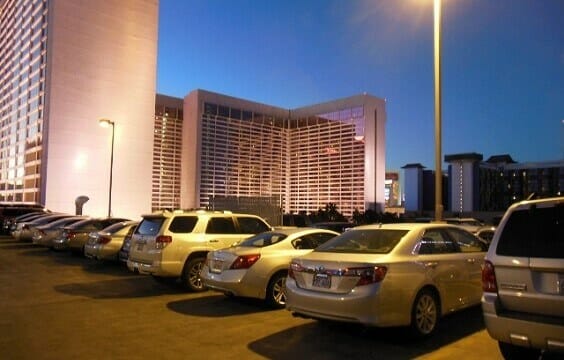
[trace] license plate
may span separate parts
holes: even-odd
[[[331,286],[331,278],[329,275],[325,274],[315,274],[313,280],[312,286],[316,287],[325,288],[330,288]]]
[[[137,245],[137,251],[142,251],[144,246],[144,244],[140,243]]]

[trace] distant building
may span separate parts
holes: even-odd
[[[396,207],[401,206],[400,189],[400,176],[399,172],[386,172],[385,183],[385,203],[386,207]]]
[[[330,203],[336,204],[340,213],[351,217],[354,210],[364,211],[368,209],[383,211],[385,200],[385,131],[386,113],[384,100],[365,94],[295,109],[286,109],[196,89],[185,97],[184,104],[181,207],[213,207],[216,203],[226,207],[226,201],[247,206],[252,201],[264,208],[271,206],[286,213],[312,213]]]
[[[405,199],[404,203],[405,211],[417,213],[428,212],[434,211],[435,207],[435,171],[431,170],[425,170],[425,167],[419,163],[414,163],[403,166],[404,172],[404,195]],[[447,186],[448,178],[444,173],[442,182],[443,192],[442,200],[444,208],[448,208]]]
[[[514,202],[526,199],[533,194],[543,197],[564,195],[564,160],[556,161],[517,163],[508,155],[501,155],[491,156],[487,161],[482,161],[484,155],[476,153],[464,153],[444,156],[444,161],[448,163],[447,192],[447,200],[444,208],[452,213],[485,212],[503,212]],[[406,203],[406,211],[419,211],[427,209],[425,195],[434,196],[434,179],[430,176],[425,181],[423,166],[419,164],[409,164],[404,167]]]
[[[104,216],[108,212],[112,131],[115,130],[112,203],[112,212],[118,216],[135,217],[151,208],[151,172],[152,142],[156,78],[158,0],[116,0],[94,1],[53,0],[0,0],[0,201],[36,202],[56,211],[74,213],[76,197],[84,195],[90,199],[84,206],[84,214]],[[97,122],[101,118],[110,119],[116,125],[110,129],[102,129]]]

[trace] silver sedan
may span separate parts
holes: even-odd
[[[410,326],[413,334],[419,337],[432,334],[441,315],[479,304],[482,292],[481,283],[481,267],[483,263],[487,245],[471,233],[455,225],[428,223],[407,224],[366,225],[354,228],[327,242],[305,256],[292,260],[286,285],[286,308],[296,315],[313,318],[352,322],[381,327],[398,326]]]
[[[251,237],[232,247],[208,253],[206,261],[200,275],[205,286],[222,292],[228,295],[257,298],[266,300],[272,307],[281,308],[285,306],[285,285],[288,267],[292,258],[304,255],[339,234],[335,231],[310,228],[283,228],[273,231],[265,232]]]

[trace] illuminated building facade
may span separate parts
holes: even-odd
[[[152,210],[167,209],[175,209],[180,208],[180,180],[182,137],[183,105],[183,99],[157,94],[155,104],[155,127],[154,132],[153,155],[152,196]]]
[[[217,198],[252,199],[271,202],[287,213],[311,213],[333,202],[344,216],[351,216],[354,210],[364,211],[368,208],[383,211],[384,206],[385,176],[385,125],[386,117],[384,100],[366,94],[295,109],[285,109],[196,89],[185,97],[184,102],[182,189],[181,193],[182,207],[210,207]]]
[[[89,198],[83,209],[89,215],[107,214],[110,183],[111,132],[98,126],[99,118],[107,118],[114,122],[115,139],[113,155],[113,214],[132,217],[151,209],[151,171],[152,149],[147,143],[151,143],[153,136],[156,72],[158,0],[114,0],[98,1],[76,0],[0,0],[0,201],[37,202],[55,211],[74,212],[76,197],[85,195]]]

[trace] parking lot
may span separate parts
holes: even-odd
[[[287,310],[270,310],[257,301],[228,298],[217,292],[187,293],[176,287],[157,283],[149,277],[134,274],[118,264],[104,263],[15,241],[9,237],[0,237],[0,346],[4,359],[118,358],[137,359],[153,358],[264,359],[368,359],[372,358],[385,359],[501,359],[497,345],[488,335],[484,327],[480,308],[476,307],[444,318],[433,338],[417,341],[407,339],[405,329],[369,329],[356,325],[322,322],[292,317]]]

